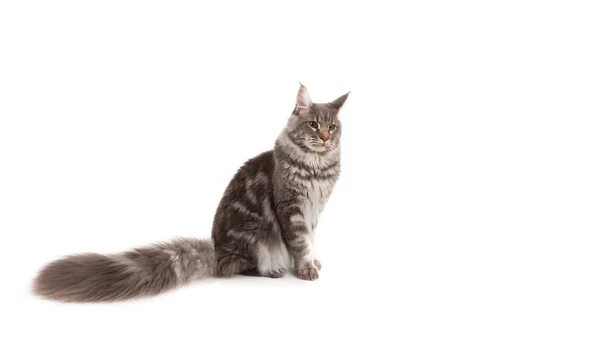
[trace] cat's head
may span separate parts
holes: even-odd
[[[296,105],[291,117],[288,121],[287,130],[288,137],[296,144],[307,150],[314,152],[323,153],[331,151],[337,148],[339,144],[342,130],[342,125],[338,117],[338,113],[348,97],[349,93],[343,95],[334,101],[327,103],[313,103],[305,86],[301,85],[297,95]]]

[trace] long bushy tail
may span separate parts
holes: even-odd
[[[35,279],[33,288],[36,294],[50,299],[76,302],[121,300],[141,296],[154,295],[201,277],[214,274],[215,260],[213,241],[182,238],[166,243],[162,243],[140,248],[117,254],[103,255],[95,253],[72,255],[50,263],[43,268]]]

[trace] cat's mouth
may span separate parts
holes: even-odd
[[[312,141],[308,143],[307,147],[313,151],[315,152],[324,153],[332,150],[333,146],[331,142],[322,142]]]
[[[319,146],[313,146],[311,147],[314,151],[321,152],[321,153],[325,152],[329,150],[329,148],[328,148],[323,145]]]

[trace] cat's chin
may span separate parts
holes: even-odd
[[[308,145],[307,148],[314,152],[319,153],[323,153],[323,154],[331,151],[332,149],[333,148],[323,145]]]

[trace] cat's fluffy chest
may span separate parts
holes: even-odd
[[[306,222],[309,229],[314,229],[317,225],[320,214],[322,212],[335,184],[335,179],[320,180],[314,179],[303,182],[302,189],[302,198],[300,206]]]

